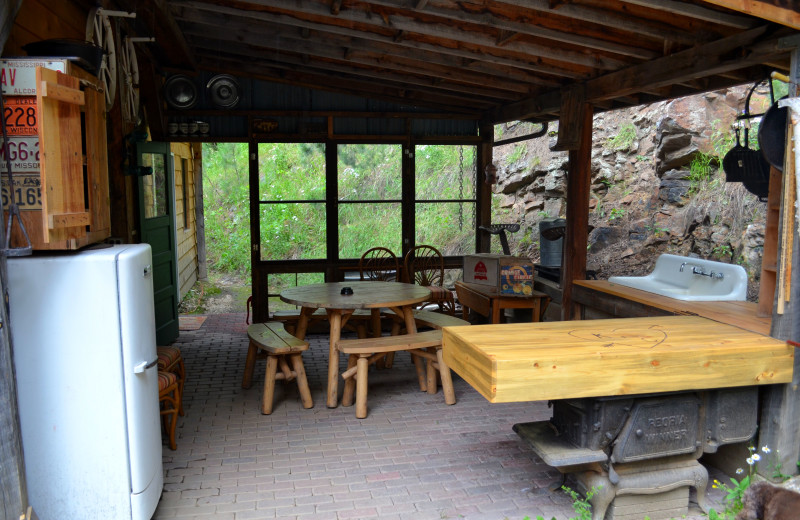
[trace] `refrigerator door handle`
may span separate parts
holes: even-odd
[[[137,374],[142,373],[151,368],[157,365],[158,360],[157,358],[152,361],[148,363],[148,362],[144,361],[134,366],[134,373]]]

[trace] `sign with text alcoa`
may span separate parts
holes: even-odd
[[[35,79],[36,67],[42,67],[64,73],[67,73],[67,66],[68,60],[64,59],[59,59],[47,60],[39,58],[28,59],[26,58],[16,58],[12,59],[4,59],[0,60],[0,90],[4,96],[36,96],[36,83]]]
[[[494,254],[464,255],[464,282],[496,287],[500,295],[525,297],[531,295],[533,291],[534,265],[529,259],[525,258]]]

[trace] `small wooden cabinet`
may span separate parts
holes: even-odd
[[[2,162],[2,198],[4,209],[4,222],[8,223],[8,205],[12,197],[20,209],[19,223],[15,217],[11,231],[10,248],[27,246],[20,224],[24,226],[34,250],[72,250],[101,241],[110,236],[110,210],[105,101],[100,84],[94,76],[65,60],[3,59],[4,98],[8,100],[5,110],[9,135],[9,157],[12,162],[12,182],[9,186],[5,156]],[[16,90],[10,92],[14,79]]]

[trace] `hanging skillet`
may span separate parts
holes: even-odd
[[[726,177],[726,182],[742,182],[744,175],[744,157],[747,153],[747,149],[740,145],[740,129],[737,125],[735,129],[736,139],[736,143],[734,147],[726,153],[723,159],[722,164]],[[745,127],[745,141],[747,141],[748,135],[748,131]]]
[[[765,199],[768,195],[770,167],[760,150],[753,149],[749,148],[749,138],[748,129],[746,126],[744,140],[744,148],[739,153],[738,157],[741,161],[743,178],[741,180],[746,189],[761,199]],[[737,119],[744,119],[748,121],[758,115],[751,115],[749,109],[750,99],[754,90],[762,82],[758,82],[753,85],[748,94],[745,101],[745,113]]]
[[[773,99],[773,103],[764,115],[761,121],[758,132],[758,140],[759,146],[767,162],[777,169],[783,172],[783,166],[786,144],[786,124],[788,112],[788,107],[779,107],[777,101]]]

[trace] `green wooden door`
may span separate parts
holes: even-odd
[[[152,168],[152,175],[139,176],[139,212],[141,227],[141,242],[150,244],[152,249],[154,297],[156,328],[156,340],[158,345],[168,345],[177,339],[179,333],[178,302],[177,261],[175,238],[174,195],[174,174],[173,159],[167,143],[144,142],[138,145],[139,166]]]

